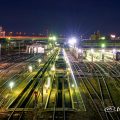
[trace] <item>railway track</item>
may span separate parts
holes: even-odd
[[[4,72],[5,70],[13,68],[14,66],[16,66],[16,65],[14,65],[14,63],[20,63],[24,61],[27,61],[28,59],[31,59],[33,57],[33,55],[31,56],[31,55],[25,57],[24,54],[20,56],[10,56],[10,59],[7,59],[7,60],[3,61],[3,63],[12,63],[4,68]],[[22,57],[24,57],[22,58]],[[23,58],[24,58],[24,59]],[[1,63],[0,64],[1,64]],[[3,71],[3,70],[2,70]],[[1,72],[0,72],[1,73]]]
[[[92,65],[94,69],[93,69],[96,74],[97,78],[97,81],[99,85],[100,93],[101,102],[103,107],[102,109],[103,109],[109,106],[115,106],[115,105],[112,99],[110,91],[108,88],[108,86],[105,80],[105,79],[109,79],[108,78],[104,78],[105,75],[100,72],[100,71],[95,64],[92,63]],[[107,118],[110,119],[115,120],[119,120],[119,118],[117,114],[115,113],[106,113]],[[97,76],[97,75],[99,72],[100,76]],[[98,72],[97,74],[96,71],[98,71]],[[88,64],[90,64],[89,62]],[[99,108],[101,108],[100,106]]]
[[[91,100],[93,103],[101,119],[104,120],[108,119],[108,120],[110,119],[115,120],[119,120],[118,115],[116,118],[116,116],[111,114],[111,113],[106,113],[99,108],[102,108],[104,110],[105,105],[103,104],[104,102],[103,88],[105,87],[106,89],[106,86],[101,86],[103,85],[103,83],[106,85],[104,82],[105,82],[104,80],[102,84],[101,82],[104,78],[103,77],[101,81],[98,76],[98,81],[100,88],[100,94],[99,94],[91,83],[89,79],[88,78],[81,69],[78,63],[74,62],[73,64],[72,62],[74,69],[76,69],[77,72],[78,70],[78,74],[81,79],[83,84],[87,91],[91,99]],[[82,76],[79,74],[80,70],[84,76],[84,79],[80,77]],[[95,100],[96,96],[98,100],[97,99],[97,103]],[[107,91],[109,94],[108,88]],[[108,114],[109,114],[110,117],[108,117]],[[102,73],[100,73],[101,75],[102,77]],[[87,67],[86,67],[87,69],[89,68]],[[110,98],[110,93],[109,96]],[[112,101],[111,98],[110,100]],[[90,71],[89,69],[88,71]],[[112,117],[114,116],[114,118]]]
[[[55,96],[55,101],[53,113],[53,120],[66,120],[65,111],[65,106],[66,108],[65,104],[66,106],[65,102],[66,104],[65,97],[65,92],[64,88],[65,90],[64,85],[65,80],[64,79],[61,81],[58,79],[57,83],[58,82],[57,92],[58,91]]]
[[[116,107],[116,106],[112,98],[112,96],[108,86],[107,81],[106,79],[110,79],[108,77],[106,78],[107,77],[103,78],[105,77],[103,76],[104,77],[98,78],[100,84],[101,92],[102,96],[101,94],[103,105],[104,103],[104,107],[112,106]],[[110,114],[109,114],[111,118],[110,119],[112,118],[114,120],[119,120],[120,118],[118,113],[114,113],[114,112]],[[101,69],[101,71],[97,68],[96,63],[94,67],[98,70],[101,75],[101,77],[103,73],[104,74],[104,73]],[[110,78],[112,78],[111,76]]]
[[[115,86],[118,86],[119,86],[119,87],[120,88],[120,86],[119,83],[120,85],[120,77],[118,77],[120,74],[119,70],[114,69],[113,66],[107,63],[103,63],[102,65],[101,63],[101,67],[106,70],[109,74],[109,78],[114,81],[115,79],[116,83],[115,85],[114,83],[115,87],[116,87],[117,90],[119,88],[118,87],[117,87]],[[100,66],[100,65],[99,64],[99,66]],[[107,67],[108,66],[110,67]]]
[[[14,108],[13,112],[11,114],[8,119],[8,120],[12,120],[12,116],[14,115],[17,108],[25,108],[28,101],[30,100],[31,96],[38,85],[41,79],[44,75],[44,74],[48,68],[51,63],[52,62],[53,62],[56,56],[58,51],[56,51],[55,54],[50,57],[48,61],[44,64],[43,68],[41,68],[31,81],[30,81],[24,89],[18,96],[15,100],[9,107],[10,108]]]
[[[63,74],[62,72],[62,76],[60,72],[59,74],[59,71],[62,71],[60,70],[64,68],[57,68],[55,75],[55,77],[52,83],[52,86],[50,92],[50,96],[49,94],[45,109],[51,111],[50,114],[51,112],[51,114],[47,116],[52,116],[48,118],[50,119],[48,120],[52,119],[50,120],[67,120],[67,117],[66,112],[73,109],[72,102],[71,98],[72,96],[70,92],[70,86],[66,69],[66,71],[65,69]],[[61,51],[60,53],[60,57],[62,55]]]
[[[27,76],[23,77],[22,76],[24,72],[27,72],[27,70],[23,71],[22,71],[18,74],[16,74],[10,78],[0,86],[1,90],[0,88],[1,92],[0,90],[0,99],[1,97],[0,104],[1,107],[2,103],[4,103],[6,101],[6,97],[2,97],[3,92],[6,91],[6,94],[8,94],[8,91],[5,90],[9,89],[5,86],[8,86],[8,82],[11,80],[15,82],[17,87],[21,82],[21,78],[20,78],[21,76],[23,80],[25,80],[31,77],[31,75],[27,74]],[[28,60],[32,61],[30,60],[35,60],[39,57],[34,57],[36,58],[31,58]],[[28,66],[29,63],[28,62],[26,66]],[[7,99],[10,99],[10,98],[7,97]],[[34,69],[34,68],[33,67],[33,69]],[[8,100],[8,101],[9,101],[10,100]]]
[[[101,119],[103,120],[108,118],[105,117],[104,113],[101,113],[100,109],[99,108],[96,101],[94,100],[95,99],[95,96],[100,100],[100,98],[93,86],[91,86],[91,84],[89,82],[88,78],[84,75],[84,79],[82,77],[81,79],[84,86],[86,88],[87,92],[98,114],[98,113]],[[76,69],[76,71],[80,70],[79,66],[74,64],[74,67]],[[101,105],[101,108],[104,108],[102,107],[101,102],[99,102],[99,106]],[[78,68],[75,67],[77,66]],[[85,82],[86,80],[87,82]],[[95,93],[93,94],[93,93]],[[104,116],[104,118],[103,117]],[[82,71],[81,71],[82,72]],[[78,73],[79,74],[79,73]],[[84,74],[84,73],[83,73]],[[79,76],[80,77],[80,76]]]
[[[47,107],[47,109],[52,109],[53,112],[50,114],[52,114],[52,118],[50,119],[55,120],[66,120],[65,112],[66,114],[65,108],[69,108],[67,109],[71,108],[71,105],[68,103],[67,102],[65,99],[65,90],[59,90],[58,94],[57,92],[55,92],[54,99],[55,100],[50,99],[51,97],[49,99]],[[50,96],[54,95],[51,93],[55,91],[53,90],[51,90],[51,92]],[[62,89],[64,89],[63,87]]]
[[[27,62],[29,60],[30,61],[34,59],[34,60],[38,58],[37,57],[33,57],[31,58],[31,57],[18,63],[14,65],[13,64],[5,69],[4,71],[3,69],[1,73],[0,71],[1,76],[0,74],[1,78],[3,81],[4,80],[6,79],[3,79],[2,78],[5,78],[2,76],[7,75],[5,74],[12,70],[17,69],[19,67],[23,66],[24,65],[23,62]],[[9,78],[7,81],[3,83],[0,87],[4,86],[9,80]],[[28,63],[25,65],[26,66]],[[8,62],[9,62],[9,61],[8,60]]]

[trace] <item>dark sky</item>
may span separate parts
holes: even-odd
[[[26,32],[30,33],[35,32],[37,33],[44,32],[48,29],[49,32],[62,33],[66,34],[66,33],[70,34],[74,33],[85,34],[93,33],[94,31],[99,30],[103,33],[107,34],[111,33],[115,33],[119,34],[120,32],[120,0],[68,0],[0,0],[0,25],[4,26],[4,28],[8,31],[19,31]]]

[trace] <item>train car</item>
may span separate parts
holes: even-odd
[[[57,70],[58,69],[66,70],[66,66],[67,68],[66,63],[64,59],[59,59],[55,62],[55,66]]]
[[[116,55],[116,61],[119,61],[120,59],[120,52],[117,52]]]

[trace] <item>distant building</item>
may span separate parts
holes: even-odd
[[[78,47],[85,49],[96,48],[101,49],[103,44],[105,45],[103,46],[107,49],[108,48],[112,49],[110,48],[117,48],[115,49],[120,48],[120,40],[84,40],[86,41],[81,41],[80,46]]]
[[[5,37],[5,31],[3,31],[3,29],[0,25],[0,37]]]
[[[30,45],[27,45],[27,47],[26,52],[30,54],[31,53],[44,53],[44,49],[46,49],[40,44],[34,44]]]
[[[99,40],[101,38],[100,31],[96,31],[98,32],[93,32],[95,33],[91,35],[90,38],[92,40]]]
[[[94,34],[93,33],[90,37],[91,40],[96,40],[96,35]]]

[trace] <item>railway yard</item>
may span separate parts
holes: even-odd
[[[26,54],[28,53],[15,54],[3,56],[0,62],[0,120],[120,120],[120,61],[113,61],[115,62],[110,61],[104,62],[100,61],[92,62],[85,60],[80,61],[67,49],[57,47],[52,50],[46,52],[50,53],[46,56],[42,54]]]

